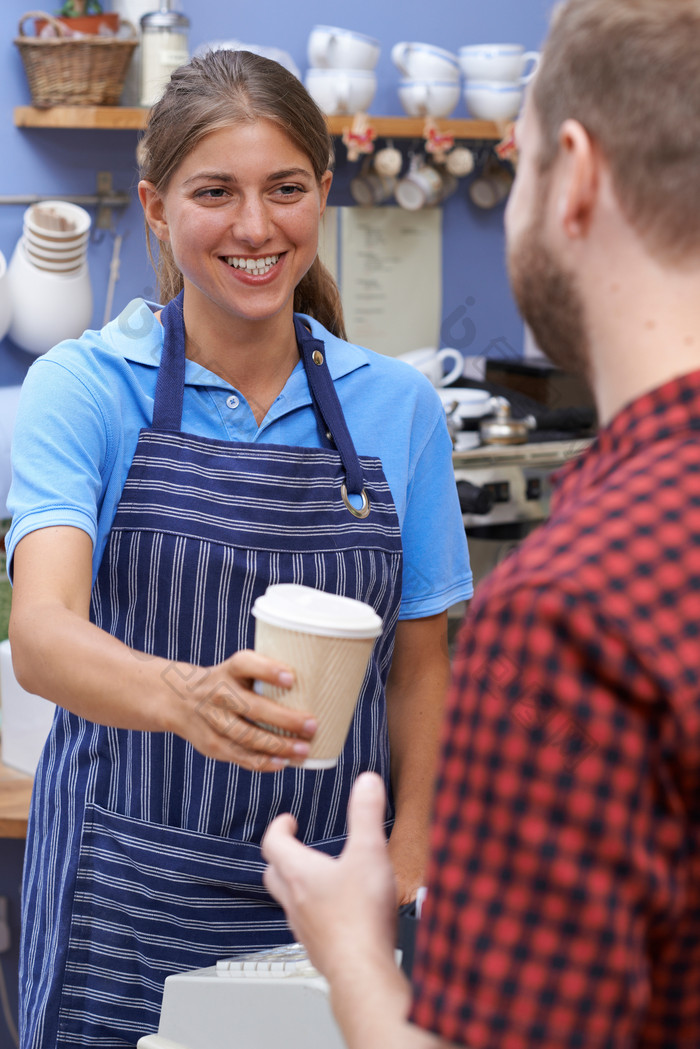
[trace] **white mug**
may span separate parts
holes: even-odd
[[[400,150],[392,146],[388,146],[375,152],[374,157],[374,169],[378,175],[389,177],[396,177],[400,172],[403,165],[403,156]]]
[[[437,169],[429,165],[421,165],[413,164],[406,175],[397,183],[394,192],[395,199],[402,208],[411,211],[416,211],[439,203],[442,198],[443,190],[443,178]]]
[[[349,186],[350,193],[357,204],[361,206],[376,206],[390,199],[393,194],[396,183],[395,177],[385,177],[373,172],[359,174],[352,179]]]
[[[392,61],[404,77],[411,79],[422,79],[459,80],[460,69],[458,56],[444,49],[429,44],[401,42],[394,45],[391,54]]]
[[[375,73],[367,70],[351,69],[335,69],[313,68],[308,70],[305,79],[305,85],[309,93],[322,111],[329,116],[361,113],[367,110],[375,95],[377,83]]]
[[[460,86],[458,81],[405,79],[401,81],[398,91],[400,101],[408,116],[429,116],[437,118],[445,118],[452,113],[459,101],[460,95]]]
[[[445,387],[461,376],[464,368],[464,358],[458,350],[451,348],[445,348],[438,351],[432,348],[426,348],[413,350],[403,354],[399,358],[414,367],[429,378],[433,385],[437,387]],[[446,361],[453,361],[452,365],[448,372],[444,374],[444,366]]]
[[[484,81],[476,82],[467,80],[465,85],[464,92],[465,101],[471,115],[476,119],[500,122],[513,120],[517,117],[522,103],[523,89],[519,83],[509,83],[497,81]]]
[[[495,44],[491,45],[470,45],[459,48],[459,64],[463,74],[469,80],[487,80],[525,84],[529,82],[536,73],[540,60],[540,53],[535,51],[525,52],[524,47],[518,44]],[[527,64],[531,64],[526,73]]]
[[[374,70],[380,54],[380,44],[375,38],[349,30],[336,27],[317,25],[312,30],[308,38],[307,55],[310,65],[319,68],[352,69]]]
[[[507,198],[513,183],[513,176],[504,169],[487,171],[471,181],[468,190],[470,198],[477,207],[487,210],[495,207]]]

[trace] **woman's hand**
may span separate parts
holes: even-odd
[[[19,542],[14,555],[14,588],[10,631],[15,672],[21,686],[93,722],[118,728],[179,734],[204,755],[261,771],[274,771],[304,759],[316,725],[307,713],[290,710],[252,691],[256,679],[286,688],[294,682],[290,667],[247,651],[240,651],[215,667],[200,667],[134,651],[89,621],[92,568],[92,540],[83,530],[61,525],[32,531]],[[260,727],[258,722],[291,734],[286,736]]]
[[[289,667],[249,650],[242,650],[215,667],[198,667],[181,663],[172,663],[164,671],[163,678],[174,695],[170,730],[185,738],[200,752],[217,760],[233,762],[253,771],[277,771],[292,763],[302,762],[309,752],[309,741],[316,730],[316,722],[308,712],[292,710],[253,691],[255,680],[265,681],[277,687],[288,688],[294,684],[294,676]]]

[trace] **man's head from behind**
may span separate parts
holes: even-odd
[[[557,157],[559,132],[563,122],[571,117],[583,126],[606,158],[621,208],[650,251],[666,264],[700,256],[700,5],[700,0],[569,0],[555,12],[540,71],[533,85],[533,99],[541,136],[541,168],[545,173]]]
[[[579,269],[580,253],[561,254],[562,240],[552,235],[567,214],[561,193],[571,191],[576,202],[582,185],[589,185],[585,202],[592,201],[597,178],[589,163],[584,175],[572,165],[572,156],[596,156],[609,175],[615,207],[643,251],[663,267],[698,265],[700,257],[700,0],[569,0],[556,10],[539,71],[531,88],[518,134],[523,144],[522,161],[506,215],[509,272],[515,297],[541,348],[554,363],[592,379],[590,335],[595,312],[606,307],[584,290]],[[595,268],[607,254],[604,240],[591,257]],[[586,144],[582,152],[571,148],[574,141]],[[613,225],[606,236],[615,238],[620,231]]]

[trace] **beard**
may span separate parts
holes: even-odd
[[[590,358],[584,304],[575,279],[563,266],[544,242],[542,231],[544,223],[544,209],[539,208],[531,224],[514,245],[508,247],[508,269],[512,290],[521,315],[531,330],[538,346],[553,364],[567,372],[579,375],[590,385]]]

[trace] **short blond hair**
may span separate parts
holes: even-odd
[[[555,11],[540,70],[533,85],[533,97],[542,133],[541,168],[547,171],[557,154],[559,132],[563,122],[570,117],[582,124],[600,148],[610,166],[616,193],[624,212],[652,252],[671,262],[681,262],[700,252],[700,0],[568,0]]]

